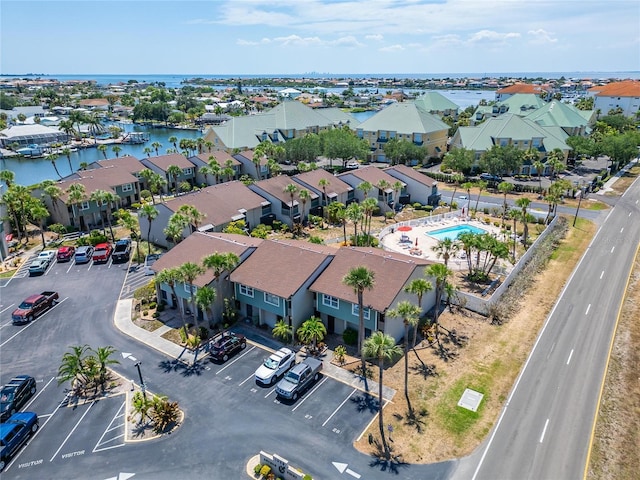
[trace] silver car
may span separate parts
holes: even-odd
[[[76,249],[74,258],[76,264],[82,264],[90,262],[92,259],[94,248],[91,246],[81,246]]]
[[[46,258],[42,258],[38,257],[32,261],[29,267],[29,274],[32,275],[40,273],[43,274],[45,273],[50,264],[50,260]]]

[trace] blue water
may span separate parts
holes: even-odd
[[[469,225],[455,225],[457,226],[448,227],[446,228],[428,232],[425,233],[439,241],[441,241],[447,238],[453,240],[457,239],[460,234],[465,233],[481,234],[488,233],[486,230],[473,226]]]
[[[142,127],[130,124],[116,124],[126,131],[140,131],[149,132],[150,140],[144,144],[132,145],[126,144],[118,145],[122,148],[118,156],[132,155],[141,160],[147,156],[144,152],[145,147],[153,148],[151,144],[157,141],[162,145],[158,151],[159,155],[166,154],[166,149],[175,148],[167,140],[174,135],[178,140],[177,145],[181,139],[196,139],[202,135],[198,130],[191,130]],[[51,162],[45,159],[8,158],[0,160],[0,170],[12,170],[15,174],[16,183],[27,186],[35,184],[47,179],[55,180],[59,179]],[[96,148],[86,148],[71,153],[71,164],[74,172],[78,170],[82,162],[90,163],[104,158],[103,154]],[[67,156],[60,156],[56,161],[56,165],[61,176],[65,177],[72,173]],[[107,158],[117,158],[111,149],[112,145],[108,145]],[[154,150],[151,155],[155,157],[156,153]]]

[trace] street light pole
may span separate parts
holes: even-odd
[[[574,218],[573,225],[573,227],[575,227],[579,211],[581,203],[582,198],[584,193],[584,189],[582,187],[580,190],[579,196],[579,200]]]
[[[143,396],[146,400],[146,390],[141,371],[140,367],[141,363],[142,362],[137,362],[135,365],[137,369],[139,376],[141,388],[143,395]]]

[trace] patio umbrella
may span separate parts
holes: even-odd
[[[404,226],[400,226],[397,230],[403,232],[411,231],[412,229],[412,227],[407,225],[402,225]]]

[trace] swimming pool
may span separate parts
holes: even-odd
[[[447,238],[454,240],[462,233],[467,233],[480,234],[489,233],[485,230],[471,225],[457,225],[441,229],[424,233],[434,238],[439,241],[441,241]]]

